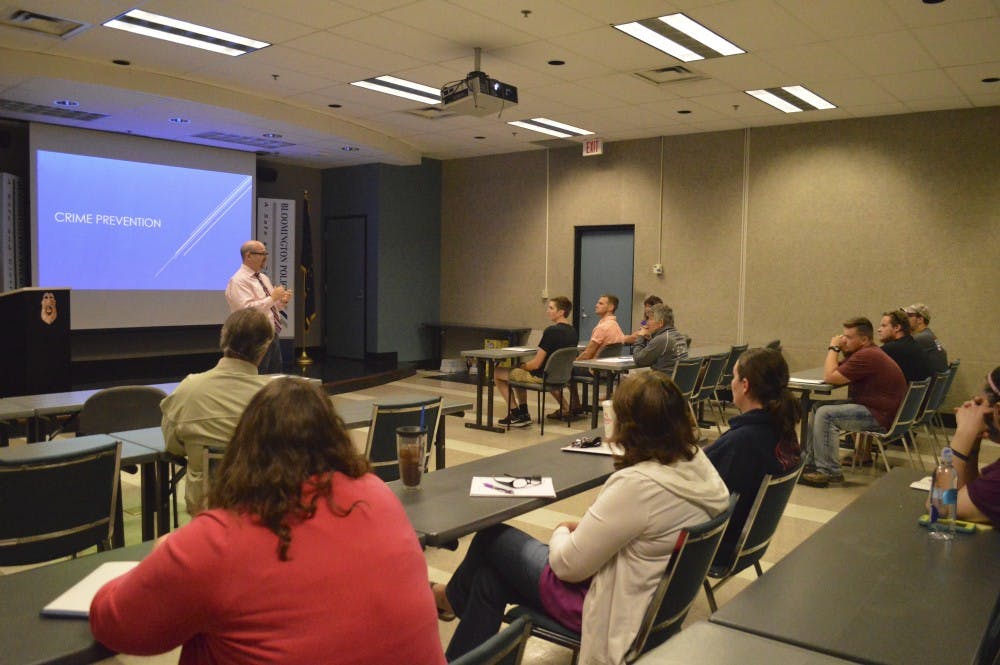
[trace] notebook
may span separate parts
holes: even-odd
[[[591,447],[582,447],[566,446],[560,449],[566,452],[594,454],[611,456],[616,454],[620,456],[624,452],[618,444],[603,442],[599,446]]]
[[[90,605],[97,592],[105,583],[126,573],[138,565],[139,561],[117,561],[103,563],[97,568],[47,605],[41,611],[42,616],[88,618]]]

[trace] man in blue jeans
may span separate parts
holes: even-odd
[[[824,402],[813,411],[811,432],[806,447],[804,472],[800,480],[802,484],[817,487],[826,487],[831,483],[844,482],[838,450],[841,431],[885,431],[890,427],[907,390],[907,383],[898,365],[873,342],[874,332],[872,322],[862,316],[843,322],[843,333],[831,338],[824,364],[824,381],[835,386],[848,385],[848,402]],[[845,360],[839,359],[842,352]]]

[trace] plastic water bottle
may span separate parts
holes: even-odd
[[[952,450],[947,447],[942,449],[940,462],[934,472],[930,493],[930,521],[928,527],[932,538],[942,540],[950,540],[954,538],[957,503],[957,486],[958,482],[957,473],[952,464]]]

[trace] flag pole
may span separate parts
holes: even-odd
[[[299,270],[302,275],[301,304],[301,315],[296,317],[299,322],[301,345],[301,352],[295,362],[298,367],[308,367],[314,363],[313,359],[307,354],[306,325],[306,299],[313,286],[307,282],[312,278],[311,271],[307,270],[302,259],[300,259]],[[308,212],[308,190],[304,190],[303,197],[304,201],[303,212],[303,236],[311,237],[311,229],[305,230],[305,226],[311,224]],[[305,252],[312,252],[311,241],[300,248],[300,256],[304,256]],[[311,254],[308,259],[311,266],[312,260]]]

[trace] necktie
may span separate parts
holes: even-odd
[[[271,312],[276,334],[280,332],[282,326],[276,307],[272,305],[269,312]],[[260,272],[255,272],[254,276],[260,284],[266,296],[270,297],[271,295],[270,291],[261,277]]]

